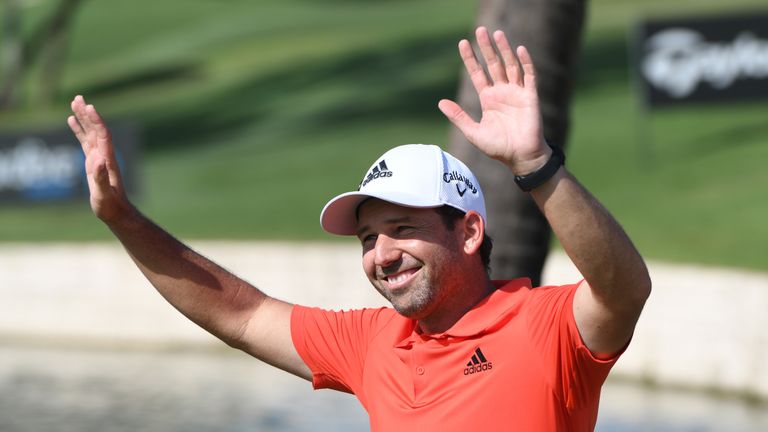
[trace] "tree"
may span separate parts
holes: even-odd
[[[73,18],[83,0],[60,0],[48,18],[25,39],[21,32],[21,22],[23,15],[20,0],[5,0],[5,9],[3,27],[2,87],[0,89],[0,109],[9,109],[15,107],[20,100],[19,89],[25,74],[29,73],[36,61],[40,61],[39,92],[36,102],[42,105],[49,105],[53,103],[63,69]]]
[[[536,67],[538,88],[542,112],[545,137],[550,144],[566,148],[569,125],[569,109],[575,78],[587,0],[480,0],[477,17],[477,25],[484,25],[490,30],[503,29],[512,45],[525,45],[531,54]],[[531,198],[516,187],[511,172],[496,161],[486,158],[467,141],[460,132],[454,129],[451,134],[449,146],[453,153],[468,164],[478,177],[486,196],[489,234],[495,240],[491,263],[492,274],[495,279],[506,279],[524,276],[531,277],[535,286],[540,284],[542,269],[549,250],[551,232],[547,222]],[[459,91],[458,102],[469,113],[479,119],[480,107],[470,81],[464,73]]]
[[[47,23],[40,50],[41,72],[39,101],[44,105],[49,105],[54,102],[63,70],[69,43],[71,27],[75,13],[81,4],[83,0],[61,0]]]
[[[22,59],[23,47],[23,43],[20,28],[20,4],[19,0],[5,0],[5,8],[3,16],[2,29],[2,44],[0,47],[2,51],[0,78],[2,85],[0,89],[0,109],[15,105],[17,98],[17,83],[21,75],[23,58]]]

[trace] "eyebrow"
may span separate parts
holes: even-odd
[[[411,218],[408,216],[404,216],[400,217],[396,217],[385,220],[383,223],[388,224],[396,224],[398,223],[411,221]],[[359,237],[361,234],[370,229],[370,225],[366,225],[356,230],[356,235]]]

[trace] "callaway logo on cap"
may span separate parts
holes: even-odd
[[[333,234],[346,235],[354,235],[357,227],[356,208],[366,199],[372,197],[407,207],[430,208],[448,205],[465,212],[472,210],[480,214],[486,220],[484,197],[478,181],[465,164],[435,145],[409,144],[393,148],[376,160],[363,177],[357,191],[349,192],[337,196],[328,202],[322,210],[320,220],[323,229]]]

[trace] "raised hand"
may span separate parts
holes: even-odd
[[[438,106],[446,116],[467,138],[470,142],[490,157],[502,161],[516,174],[523,175],[534,171],[543,165],[551,153],[543,138],[542,123],[537,92],[534,66],[528,51],[522,46],[518,47],[515,56],[503,32],[497,30],[493,35],[499,53],[497,54],[486,27],[479,27],[476,31],[477,42],[487,67],[487,72],[479,62],[469,41],[463,40],[459,42],[459,51],[464,64],[480,100],[482,116],[478,123],[457,104],[450,100],[441,100]]]
[[[93,106],[87,105],[83,97],[77,95],[70,105],[74,115],[68,116],[67,123],[79,141],[86,157],[85,166],[90,194],[90,201],[91,207],[95,215],[106,222],[115,221],[128,210],[131,206],[127,199],[123,185],[109,130]]]

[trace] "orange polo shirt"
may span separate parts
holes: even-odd
[[[400,315],[390,308],[370,309],[337,312],[294,306],[291,321],[292,338],[298,353],[312,371],[314,388],[331,388],[355,394],[369,414],[371,431],[485,431],[592,431],[595,425],[601,386],[618,355],[609,360],[597,360],[582,342],[574,320],[572,302],[578,284],[531,289],[529,279],[518,279],[496,285],[500,287],[466,314],[447,331],[439,334],[421,334],[416,331],[416,322]]]

